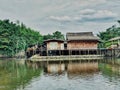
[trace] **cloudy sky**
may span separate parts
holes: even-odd
[[[67,32],[84,32],[91,31],[95,33],[93,34],[97,34],[99,31],[103,31],[107,28],[115,24],[117,24],[116,20],[120,19],[120,0],[0,0],[0,19],[10,19],[10,20],[15,22],[17,20],[24,23],[27,27],[30,27],[38,31],[40,31],[40,33],[45,34],[51,33],[57,30],[60,31],[65,34]]]

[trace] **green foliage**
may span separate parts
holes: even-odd
[[[43,36],[43,40],[54,39],[59,39],[64,40],[64,36],[61,32],[57,31],[55,32],[51,35],[52,34],[45,35]]]
[[[57,39],[61,39],[64,40],[64,36],[61,32],[57,31],[53,33],[53,38]]]
[[[110,39],[115,37],[120,36],[120,27],[113,26],[107,29],[105,30],[107,31],[99,32],[99,34],[97,36],[101,38],[102,40],[106,41]]]
[[[11,57],[23,50],[27,50],[25,49],[30,45],[40,44],[44,41],[42,40],[53,39],[60,39],[64,40],[64,36],[61,32],[57,31],[52,34],[52,35],[50,34],[42,36],[39,32],[32,30],[34,29],[28,28],[22,23],[21,24],[18,20],[16,23],[11,22],[8,20],[0,20],[0,54],[8,56],[12,56]]]
[[[9,56],[14,56],[14,55],[22,50],[24,50],[30,45],[41,43],[43,38],[42,39],[42,35],[39,32],[35,31],[30,28],[27,28],[23,23],[19,24],[19,22],[15,23],[11,22],[8,20],[0,20],[0,54],[6,55]]]
[[[43,38],[43,40],[53,39],[53,36],[50,34],[46,35],[44,35]]]
[[[99,32],[99,34],[97,35],[100,39],[101,37],[101,41],[102,40],[104,45],[102,46],[104,47],[108,47],[110,44],[111,46],[110,42],[107,41],[110,40],[112,38],[120,36],[120,27],[116,27],[114,24],[113,26],[107,29],[106,30],[106,31]],[[119,23],[119,20],[118,21]]]

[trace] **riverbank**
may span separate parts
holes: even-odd
[[[26,56],[25,51],[22,51],[13,56],[9,56],[0,54],[0,59],[26,59]]]

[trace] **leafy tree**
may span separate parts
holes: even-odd
[[[64,40],[64,36],[61,32],[57,31],[55,32],[53,32],[51,36],[51,34],[48,34],[43,36],[43,40],[54,39],[59,39]]]
[[[58,31],[54,32],[51,36],[51,34],[45,35],[42,36],[40,33],[32,29],[27,27],[22,23],[21,23],[18,21],[15,22],[17,23],[14,23],[10,21],[7,19],[5,20],[0,20],[0,54],[8,56],[12,56],[11,57],[23,50],[25,51],[28,46],[38,44],[42,44],[43,40],[52,39],[64,39],[64,35],[60,32]]]
[[[53,39],[53,36],[50,34],[46,35],[44,35],[43,38],[43,40]]]
[[[64,36],[61,32],[57,31],[53,33],[53,38],[57,39],[61,39],[64,40]]]
[[[0,20],[0,54],[1,54],[9,56],[13,56],[17,53],[18,53],[22,50],[24,50],[30,45],[41,43],[42,43],[43,37],[42,39],[42,35],[39,32],[35,31],[30,28],[28,28],[22,23],[20,24],[17,20],[17,23],[10,22],[7,18],[7,20]]]
[[[102,39],[100,40],[102,40],[104,44],[106,44],[108,40],[110,40],[112,38],[120,36],[120,27],[116,27],[116,25],[113,25],[113,26],[107,29],[105,30],[107,31],[98,32],[100,33],[96,35],[100,38]],[[107,46],[103,46],[105,47]]]

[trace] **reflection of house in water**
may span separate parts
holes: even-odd
[[[34,62],[26,60],[25,62],[27,67],[36,69],[41,68],[42,68],[43,64],[42,66],[43,63],[39,62]]]
[[[47,72],[50,73],[59,73],[59,74],[65,71],[65,64],[51,64],[47,65]]]
[[[77,75],[83,74],[87,73],[88,75],[88,73],[91,74],[95,73],[99,71],[98,66],[98,62],[85,62],[79,63],[81,62],[78,63],[74,62],[70,63],[72,62],[68,63],[60,63],[56,64],[58,63],[54,64],[56,63],[47,64],[45,69],[47,70],[43,70],[47,73],[54,74],[64,74],[62,73],[66,71],[68,75],[68,76]]]
[[[80,74],[93,74],[99,71],[98,66],[98,62],[85,62],[81,63],[69,63],[67,67],[68,78],[69,77],[82,75]]]

